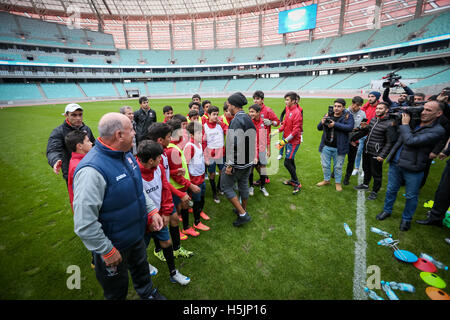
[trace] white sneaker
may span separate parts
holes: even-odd
[[[358,174],[359,169],[357,168],[353,169],[353,170],[351,175],[354,176]]]
[[[254,195],[254,188],[253,187],[249,187],[249,195],[252,196]]]
[[[265,188],[266,187],[263,187],[260,189],[264,196],[268,197],[269,195],[269,194]]]
[[[170,276],[170,281],[174,283],[178,283],[182,285],[186,285],[190,282],[190,278],[181,274],[177,269],[176,272],[174,276]]]
[[[277,160],[281,160],[282,159],[282,155],[279,154],[277,157]]]
[[[149,263],[149,265],[150,275],[153,276],[157,275],[158,271],[158,269],[157,268],[153,266]]]

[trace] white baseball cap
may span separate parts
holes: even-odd
[[[67,114],[69,112],[73,112],[77,110],[83,110],[83,108],[79,105],[75,103],[71,103],[71,104],[66,105],[64,114],[63,115]]]

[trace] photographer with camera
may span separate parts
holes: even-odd
[[[424,172],[430,153],[434,146],[441,138],[445,133],[444,128],[438,123],[438,119],[443,113],[444,105],[436,101],[429,101],[424,105],[423,110],[420,115],[420,124],[412,130],[410,126],[411,116],[408,112],[401,113],[401,124],[399,127],[399,137],[386,160],[390,163],[388,173],[388,181],[383,211],[376,216],[376,220],[383,220],[387,218],[391,215],[396,198],[403,181],[405,182],[405,195],[406,201],[401,220],[400,227],[400,231],[406,231],[410,229],[411,221],[417,207],[419,191]]]
[[[353,129],[354,125],[354,121],[353,117],[349,111],[345,109],[346,101],[343,99],[339,98],[334,101],[334,106],[329,106],[329,112],[322,118],[317,127],[319,131],[323,130],[322,139],[319,148],[319,152],[321,152],[321,162],[324,176],[324,180],[316,184],[319,187],[330,184],[331,174],[331,160],[333,159],[334,172],[335,178],[335,186],[337,191],[342,191],[341,181],[342,175],[342,167],[345,159],[345,155],[349,152],[349,134]]]
[[[387,80],[381,85],[386,89],[384,90],[382,100],[387,103],[393,108],[401,106],[408,106],[409,104],[408,100],[408,96],[414,96],[414,92],[407,86],[404,83],[400,82],[401,76],[394,73],[390,73],[385,77],[382,78]],[[400,86],[404,89],[404,93],[401,93],[399,97],[397,102],[394,102],[389,98],[390,88]]]
[[[392,143],[390,139],[391,131],[395,130],[388,115],[389,111],[389,105],[385,102],[379,102],[376,108],[376,116],[370,121],[369,125],[365,124],[362,125],[360,130],[352,137],[352,141],[358,140],[364,136],[367,136],[364,142],[363,160],[364,180],[362,184],[354,187],[357,190],[368,190],[370,181],[373,176],[374,180],[372,190],[367,200],[375,200],[382,184],[382,166],[392,147]]]

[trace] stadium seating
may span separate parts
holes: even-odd
[[[147,84],[148,90],[150,95],[155,94],[167,94],[169,95],[174,93],[174,82],[172,81],[153,81],[151,82],[147,82]]]
[[[446,70],[432,75],[418,82],[411,85],[411,88],[418,88],[422,87],[431,86],[449,83],[450,81],[450,68],[443,68]]]
[[[35,84],[11,83],[2,83],[0,86],[0,101],[31,100],[41,100],[44,98]]]
[[[40,85],[48,99],[74,98],[80,98],[84,97],[83,93],[79,89],[75,83],[41,83]]]
[[[286,77],[279,83],[277,87],[274,88],[275,91],[295,91],[302,87],[310,81],[316,77],[314,76],[294,76],[292,77]]]
[[[216,80],[203,80],[199,91],[202,93],[206,93],[211,94],[220,93],[224,92],[224,89],[229,80],[227,79],[218,79]]]
[[[191,93],[193,94],[198,92],[199,90],[200,85],[200,81],[194,80],[190,81],[186,81],[180,80],[182,81],[176,81],[175,86],[175,92],[178,93]]]
[[[224,88],[225,92],[231,92],[244,91],[248,91],[250,87],[255,80],[254,78],[247,78],[243,79],[234,79],[229,81],[228,85]]]
[[[88,97],[114,97],[118,96],[118,95],[112,84],[113,83],[105,83],[97,82],[93,83],[89,82],[90,83],[79,83],[79,84],[81,88]]]

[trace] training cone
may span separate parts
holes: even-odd
[[[445,292],[440,289],[433,287],[427,287],[426,289],[426,293],[429,297],[430,299],[435,300],[450,300],[450,296]]]
[[[423,258],[419,258],[414,264],[413,262],[414,267],[422,271],[433,273],[437,271],[437,269],[433,263]]]
[[[418,257],[414,254],[408,251],[404,250],[398,250],[394,251],[394,256],[399,260],[408,263],[413,263],[417,261],[418,259]]]
[[[420,275],[423,281],[431,286],[441,289],[445,288],[447,286],[446,285],[445,281],[440,278],[440,277],[433,273],[427,272],[421,272]]]

